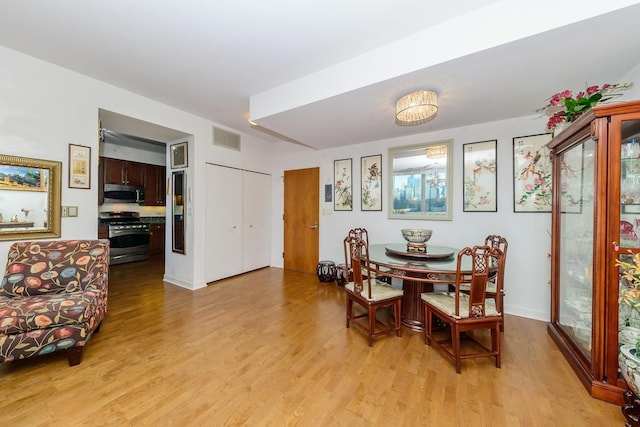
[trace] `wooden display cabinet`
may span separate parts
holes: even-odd
[[[619,306],[618,299],[621,288],[626,285],[620,280],[619,268],[615,266],[616,259],[640,252],[640,145],[640,101],[600,105],[586,112],[549,143],[553,165],[553,180],[551,296],[551,321],[548,325],[548,331],[592,397],[622,405],[627,387],[618,370],[619,333],[629,326],[640,326],[640,319],[635,318],[627,306]]]

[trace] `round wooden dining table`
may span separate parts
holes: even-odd
[[[369,268],[378,278],[385,277],[397,278],[402,280],[403,295],[401,319],[404,326],[417,331],[424,331],[425,324],[424,313],[421,303],[421,293],[434,291],[434,284],[454,284],[457,265],[458,249],[442,246],[428,245],[425,251],[408,250],[407,244],[371,244],[369,248]],[[465,257],[460,270],[464,271],[471,271],[471,260]]]

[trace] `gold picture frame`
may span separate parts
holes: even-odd
[[[60,237],[61,229],[61,174],[62,166],[61,162],[4,155],[0,155],[0,241],[9,241]]]

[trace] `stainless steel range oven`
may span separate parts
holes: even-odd
[[[137,212],[119,211],[115,212],[104,212],[100,213],[100,225],[108,225],[108,234],[110,242],[110,263],[111,265],[143,260],[148,259],[150,255],[150,235],[149,224],[141,222]]]

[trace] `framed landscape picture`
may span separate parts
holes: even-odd
[[[551,133],[540,134],[513,138],[514,176],[514,212],[551,212],[552,202],[551,190],[552,176],[552,167],[549,150],[545,145],[553,138]]]
[[[365,156],[361,158],[361,211],[382,211],[382,155]]]
[[[482,142],[463,144],[463,174],[464,178],[463,195],[463,210],[466,212],[497,212],[497,195],[496,152],[497,140],[491,140]]]

